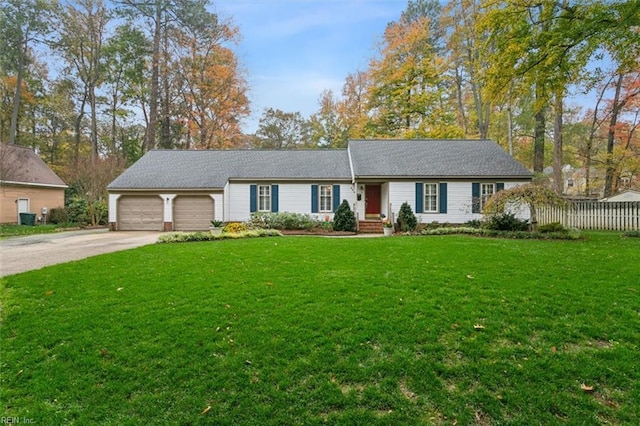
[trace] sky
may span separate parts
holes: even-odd
[[[336,96],[340,95],[347,74],[366,69],[388,23],[397,20],[407,5],[407,0],[216,0],[212,9],[221,19],[230,18],[239,29],[241,37],[240,43],[235,50],[241,65],[246,69],[252,113],[245,123],[243,130],[247,133],[254,133],[265,108],[279,109],[285,112],[299,112],[306,118],[319,110],[318,100],[323,90],[332,90]]]

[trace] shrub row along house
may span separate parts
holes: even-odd
[[[112,230],[128,230],[187,231],[208,229],[211,219],[227,222],[248,221],[254,212],[287,212],[308,214],[322,220],[332,220],[334,212],[343,200],[348,201],[361,224],[368,220],[377,221],[384,217],[395,219],[402,203],[408,202],[421,223],[439,222],[456,224],[480,218],[483,202],[496,191],[531,182],[532,173],[506,153],[498,144],[489,140],[352,140],[346,149],[310,150],[253,150],[193,151],[151,150],[109,185],[109,222]]]

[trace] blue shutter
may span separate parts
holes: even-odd
[[[504,186],[505,186],[504,182],[497,182],[496,185],[496,192],[504,190]]]
[[[415,185],[415,207],[416,213],[423,213],[424,211],[424,187],[423,183],[419,182],[418,181]]]
[[[271,188],[271,211],[274,212],[278,212],[279,208],[279,189],[278,185],[272,185]]]
[[[254,214],[257,210],[257,185],[250,185],[250,212]]]
[[[480,213],[480,184],[476,182],[472,183],[472,213]]]
[[[447,213],[447,183],[442,181],[439,185],[439,213]]]
[[[332,193],[333,199],[333,213],[337,210],[341,203],[340,196],[340,185],[333,185]]]
[[[318,207],[319,200],[318,189],[318,185],[311,185],[311,212],[314,213],[318,213],[319,211],[319,205]]]

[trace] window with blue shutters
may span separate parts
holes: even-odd
[[[321,185],[315,184],[311,186],[311,213],[330,213],[336,211],[340,204],[340,185],[331,185],[323,184]]]
[[[472,213],[481,213],[486,203],[490,197],[498,191],[504,190],[504,182],[492,183],[483,183],[474,182],[472,185]]]
[[[416,213],[447,213],[447,183],[443,182],[439,183],[433,182],[418,182],[416,185]]]
[[[261,212],[278,212],[279,207],[278,198],[278,185],[250,185],[250,213]]]

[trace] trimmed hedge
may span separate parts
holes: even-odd
[[[158,239],[156,243],[175,243],[188,242],[209,241],[231,239],[266,237],[282,236],[281,232],[274,230],[262,229],[264,230],[252,230],[235,233],[222,233],[218,235],[211,235],[211,233],[203,232],[195,232],[191,233],[179,232],[172,232],[161,235]]]
[[[543,239],[548,240],[552,239],[557,240],[578,240],[583,238],[579,231],[575,230],[559,232],[547,232],[543,233],[539,232],[517,231],[501,231],[482,228],[461,227],[451,228],[425,229],[420,235],[442,235],[463,234],[484,237],[506,238],[515,239]]]

